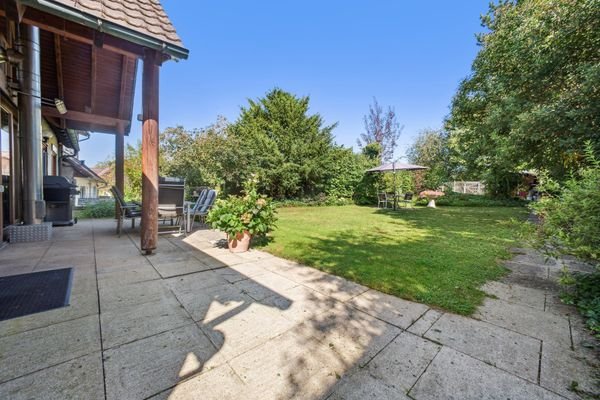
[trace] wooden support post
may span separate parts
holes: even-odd
[[[115,185],[118,190],[124,195],[124,132],[118,132],[115,136]],[[119,205],[115,201],[115,213],[116,217],[120,220],[120,209]]]
[[[151,254],[156,249],[158,240],[158,174],[159,142],[159,78],[160,58],[158,53],[153,50],[146,50],[143,65],[142,90],[143,121],[142,134],[142,209],[141,232],[141,249],[147,254]]]

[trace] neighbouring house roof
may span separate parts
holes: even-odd
[[[101,168],[91,168],[98,176],[103,177],[111,173],[112,172],[112,168],[110,167],[105,167]]]
[[[98,181],[104,183],[106,183],[98,174],[86,165],[81,161],[73,157],[67,157],[62,159],[67,162],[74,170],[74,176],[84,177]]]
[[[158,0],[22,0],[24,4],[87,26],[96,25],[96,29],[147,47],[159,49],[175,58],[187,58],[189,52],[185,48],[172,23]]]

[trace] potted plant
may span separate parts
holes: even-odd
[[[263,195],[258,194],[256,187],[256,180],[249,180],[245,186],[244,196],[230,196],[224,200],[218,200],[207,216],[207,221],[214,228],[227,233],[228,245],[230,252],[244,252],[248,250],[252,237],[258,235],[265,235],[274,228],[276,219],[276,212],[272,200]]]

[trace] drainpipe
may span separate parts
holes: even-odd
[[[21,70],[21,82],[22,92],[18,99],[20,111],[20,131],[23,142],[23,164],[24,168],[23,185],[23,200],[24,204],[23,211],[24,223],[28,225],[41,223],[45,213],[45,205],[43,200],[42,135],[41,95],[39,28],[29,25],[23,25],[21,31],[21,40],[24,57]]]

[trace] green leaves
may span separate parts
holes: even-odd
[[[482,172],[496,181],[520,169],[547,169],[552,177],[562,180],[568,177],[570,171],[585,162],[582,156],[584,140],[592,140],[595,151],[600,150],[600,55],[600,0],[569,1],[553,0],[525,0],[521,1],[504,1],[492,6],[482,21],[490,31],[480,36],[481,49],[473,63],[471,76],[462,82],[452,104],[451,114],[447,121],[447,127],[453,137],[454,150],[463,160],[469,171],[480,176]]]
[[[273,89],[262,98],[255,101],[250,100],[247,107],[242,108],[240,117],[231,127],[231,132],[251,156],[246,159],[245,170],[256,172],[261,176],[260,190],[276,198],[302,197],[316,194],[322,191],[324,186],[328,167],[328,155],[334,147],[332,134],[335,124],[326,126],[320,114],[308,115],[309,98],[296,96],[280,89]]]
[[[209,213],[207,217],[207,222],[211,224],[213,228],[218,229],[226,233],[230,238],[247,231],[252,235],[265,235],[275,227],[276,217],[276,211],[271,199],[257,193],[256,187],[258,182],[254,179],[249,179],[245,185],[246,196],[229,196],[227,200],[218,200],[213,208]]]

